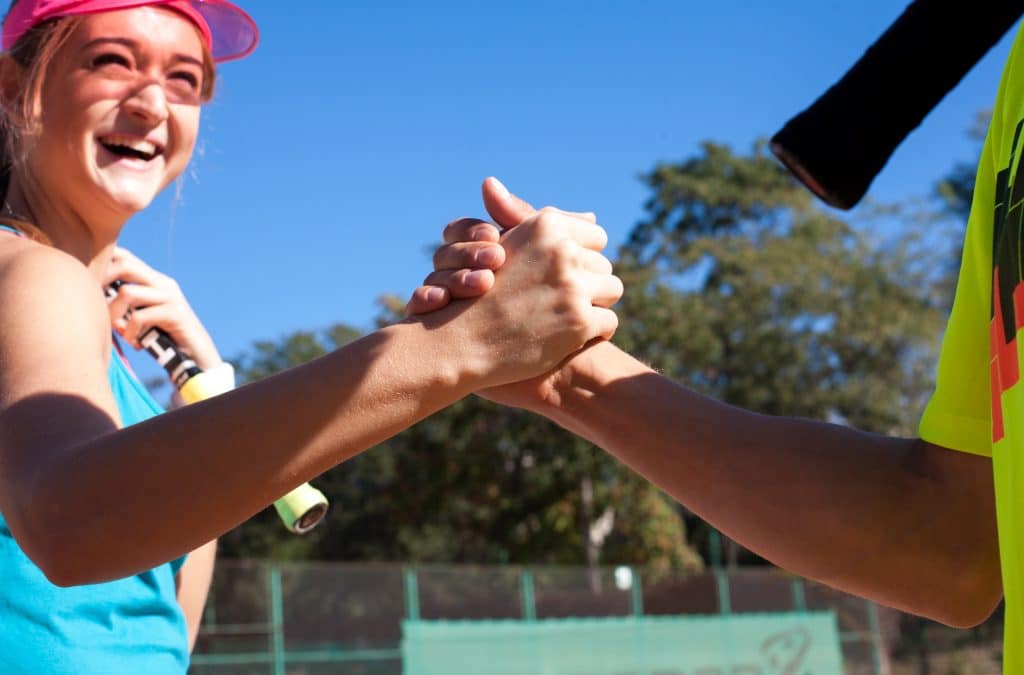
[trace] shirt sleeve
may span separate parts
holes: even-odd
[[[992,411],[990,383],[990,341],[992,270],[992,239],[997,171],[995,167],[994,150],[998,143],[997,120],[993,118],[979,164],[954,303],[943,339],[934,392],[927,405],[919,426],[919,435],[923,440],[941,447],[991,457],[992,435]]]

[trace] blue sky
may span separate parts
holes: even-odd
[[[515,3],[241,0],[261,26],[263,42],[251,58],[223,66],[216,100],[205,110],[199,149],[186,179],[130,223],[121,242],[153,265],[177,278],[225,355],[234,355],[259,339],[274,339],[294,330],[323,328],[337,321],[370,329],[381,293],[407,295],[429,269],[429,253],[446,222],[460,215],[482,215],[478,184],[491,174],[535,204],[596,211],[616,247],[641,216],[645,192],[637,177],[658,162],[689,157],[704,138],[747,149],[756,138],[769,135],[831,85],[906,6],[900,1],[827,2],[803,0],[693,2],[673,0],[519,2]],[[928,193],[935,179],[976,150],[965,134],[978,110],[991,105],[1010,39],[1006,37],[904,144],[873,187],[871,195],[886,201]]]

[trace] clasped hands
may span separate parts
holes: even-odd
[[[612,273],[612,263],[601,253],[607,244],[607,235],[592,213],[574,213],[548,207],[538,210],[509,192],[495,178],[487,178],[482,187],[484,205],[493,222],[470,218],[457,219],[445,226],[443,242],[434,255],[434,270],[413,293],[406,310],[412,319],[430,323],[431,318],[463,309],[476,315],[468,318],[475,328],[465,339],[478,341],[488,353],[480,360],[481,381],[487,384],[476,393],[505,404],[534,410],[556,396],[562,366],[592,343],[610,340],[619,323],[611,308],[623,295],[622,281]]]

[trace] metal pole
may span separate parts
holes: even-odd
[[[798,612],[805,612],[807,608],[806,603],[804,580],[799,577],[794,577],[791,582],[792,588],[794,610]]]
[[[642,580],[638,571],[630,567],[632,581],[631,590],[631,602],[632,612],[635,617],[642,617],[644,613],[643,604],[643,599]]]
[[[406,607],[407,618],[411,621],[418,621],[420,618],[420,609],[418,587],[418,578],[415,568],[411,567],[406,569],[404,577],[405,581]]]
[[[273,661],[273,675],[285,675],[286,671],[283,626],[283,607],[281,587],[281,575],[280,568],[275,564],[271,564],[269,570],[269,577],[270,599],[271,646]]]
[[[527,569],[523,568],[521,575],[521,587],[522,595],[523,617],[526,621],[536,621],[536,609],[533,574]]]
[[[716,583],[720,606],[720,613],[724,615],[731,614],[731,605],[728,576],[725,570],[718,568],[715,572]]]
[[[713,568],[718,568],[722,566],[722,542],[720,532],[716,529],[711,527],[709,534],[709,551],[711,566]]]
[[[874,675],[882,675],[882,665],[881,644],[882,640],[879,622],[878,609],[876,604],[870,601],[865,601],[867,606],[869,626],[872,637],[872,665]]]

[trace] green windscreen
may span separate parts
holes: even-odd
[[[542,620],[536,621],[404,621],[402,649],[405,675],[842,675],[840,644],[835,615],[829,612],[775,614]]]

